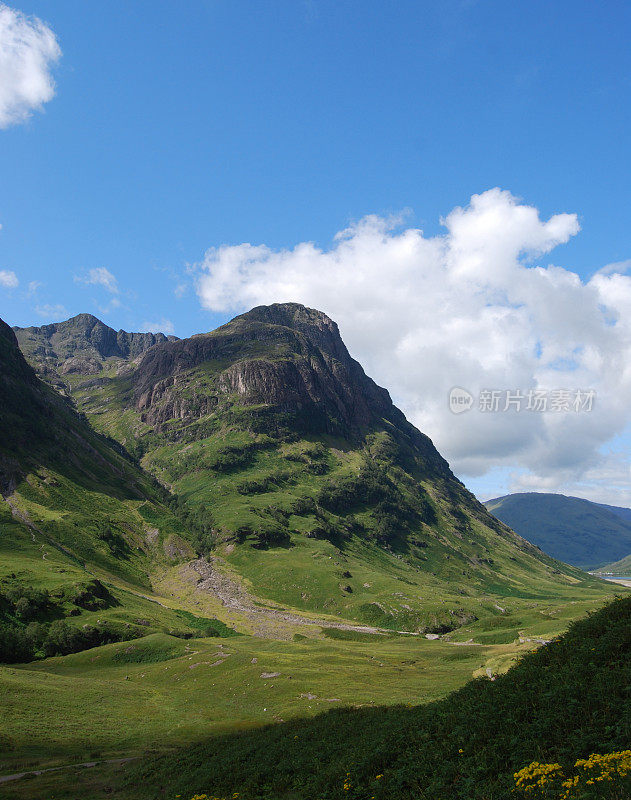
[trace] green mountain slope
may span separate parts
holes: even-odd
[[[8,660],[30,657],[35,651],[60,652],[145,634],[148,629],[193,633],[185,617],[144,598],[151,591],[150,572],[160,566],[164,568],[195,555],[186,529],[161,500],[165,493],[125,455],[120,446],[95,433],[86,420],[77,414],[68,401],[39,380],[24,360],[12,330],[0,320],[0,508],[0,655]]]
[[[456,479],[429,439],[413,427],[349,354],[334,323],[324,314],[295,303],[256,308],[212,332],[180,341],[155,343],[132,369],[92,375],[68,374],[74,400],[98,431],[120,441],[201,520],[206,529],[205,552],[214,559],[214,567],[233,576],[262,602],[271,601],[302,611],[334,615],[383,627],[441,633],[504,611],[507,597],[515,608],[546,598],[576,598],[583,591],[599,593],[600,587],[579,571],[554,561],[492,517]],[[161,585],[164,591],[181,591],[184,572],[174,567]]]
[[[487,501],[485,505],[493,515],[512,528],[524,538],[555,558],[585,569],[594,569],[627,556],[631,551],[631,520],[626,519],[612,508],[581,499],[558,494],[536,493],[518,493]]]
[[[601,566],[594,571],[598,574],[619,576],[622,577],[628,577],[631,573],[631,555],[628,556],[613,562]]]

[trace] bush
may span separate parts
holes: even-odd
[[[4,590],[4,599],[11,609],[12,612],[20,619],[26,621],[32,620],[39,614],[48,610],[51,603],[50,596],[48,591],[35,589],[31,586],[14,586]]]
[[[30,661],[34,656],[34,651],[33,644],[28,635],[26,629],[6,624],[0,624],[0,662],[5,663],[17,663]]]
[[[81,628],[77,628],[62,620],[55,620],[50,626],[43,644],[43,649],[46,656],[62,656],[105,644],[122,641],[133,637],[128,631],[125,636],[108,625],[98,627],[86,625]]]
[[[236,532],[236,536],[239,543],[247,542],[253,547],[259,549],[266,549],[272,546],[288,546],[291,542],[290,536],[285,528],[277,523],[262,519],[256,523],[245,524],[239,527]]]

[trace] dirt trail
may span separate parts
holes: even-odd
[[[138,758],[138,756],[128,757],[102,760],[100,761],[93,761],[42,769],[35,769],[10,775],[0,776],[0,784],[18,780],[27,776],[36,775],[40,775],[47,773],[68,769],[79,768],[91,768],[103,764],[120,764],[129,762]]]
[[[33,543],[37,543],[35,533],[39,534],[45,541],[48,544],[63,553],[74,561],[78,561],[77,557],[69,550],[65,548],[61,545],[53,541],[39,528],[32,522],[26,513],[22,511],[16,503],[12,500],[11,496],[5,495],[3,498],[9,507],[14,518],[25,525],[29,530]],[[42,552],[42,559],[45,560],[50,553],[45,548],[47,544],[42,544],[38,547]]]

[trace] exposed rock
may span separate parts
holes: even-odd
[[[172,336],[168,337],[161,333],[130,333],[123,330],[115,331],[91,314],[80,314],[63,322],[25,328],[17,327],[13,328],[22,350],[31,363],[39,369],[46,380],[46,370],[57,370],[62,374],[76,373],[89,375],[98,373],[104,360],[113,357],[126,360],[134,360],[156,344],[177,339]]]

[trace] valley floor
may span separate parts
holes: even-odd
[[[440,698],[465,683],[475,672],[485,671],[489,663],[532,648],[532,644],[478,646],[453,644],[399,636],[377,637],[364,634],[359,641],[305,639],[278,641],[248,636],[187,640],[156,634],[140,640],[101,647],[69,656],[0,669],[0,703],[3,709],[3,755],[0,761],[0,774],[71,763],[133,755],[194,742],[213,733],[242,729],[316,714],[334,706],[368,706],[424,703]]]
[[[4,505],[0,549],[6,574],[15,573],[31,586],[57,588],[98,578],[115,601],[103,610],[83,610],[75,619],[78,626],[106,621],[121,625],[140,624],[161,632],[60,657],[0,667],[0,776],[68,765],[132,758],[146,759],[231,732],[253,730],[343,707],[365,710],[385,706],[421,706],[444,697],[476,676],[492,677],[505,671],[518,657],[561,633],[569,623],[628,590],[596,579],[569,582],[551,599],[536,583],[528,592],[517,586],[512,597],[490,592],[469,600],[480,609],[479,618],[436,639],[361,622],[348,605],[348,618],[337,610],[298,608],[282,596],[283,581],[274,573],[274,558],[279,564],[285,554],[266,554],[271,589],[256,594],[245,570],[225,558],[183,560],[179,563],[154,562],[150,586],[113,573],[106,564],[87,567],[62,548],[53,547],[39,525]],[[106,797],[139,798],[116,786],[133,763],[118,762],[78,770],[66,769],[5,783],[0,787],[0,797],[51,800]],[[291,555],[306,562],[305,572],[350,569],[359,587],[373,582],[374,567],[350,552],[336,568],[337,551],[329,543],[309,541]],[[421,587],[424,596],[431,597],[431,580],[397,562],[409,594]],[[205,633],[196,626],[214,622],[221,636],[182,639]],[[383,585],[393,599],[401,603],[399,576]],[[137,506],[129,504],[131,521]]]
[[[520,655],[536,648],[543,637],[550,638],[563,630],[569,620],[598,605],[591,598],[584,603],[546,604],[530,608],[528,614],[497,613],[493,627],[486,620],[457,633],[462,642],[389,633],[374,634],[350,625],[319,627],[293,624],[293,638],[275,638],[247,635],[184,640],[161,634],[22,665],[0,667],[0,704],[3,709],[1,776],[29,770],[154,754],[194,743],[215,735],[314,715],[334,707],[370,707],[400,704],[421,705],[443,697],[476,676],[493,676],[506,670]],[[60,790],[70,779],[65,770],[7,784],[1,789],[5,797],[71,797]],[[118,773],[123,767],[109,764],[87,771],[81,780],[95,781],[101,773]],[[507,643],[483,643],[484,636],[507,638]],[[217,608],[222,598],[210,593],[209,600]],[[47,795],[44,786],[57,786],[54,794]]]

